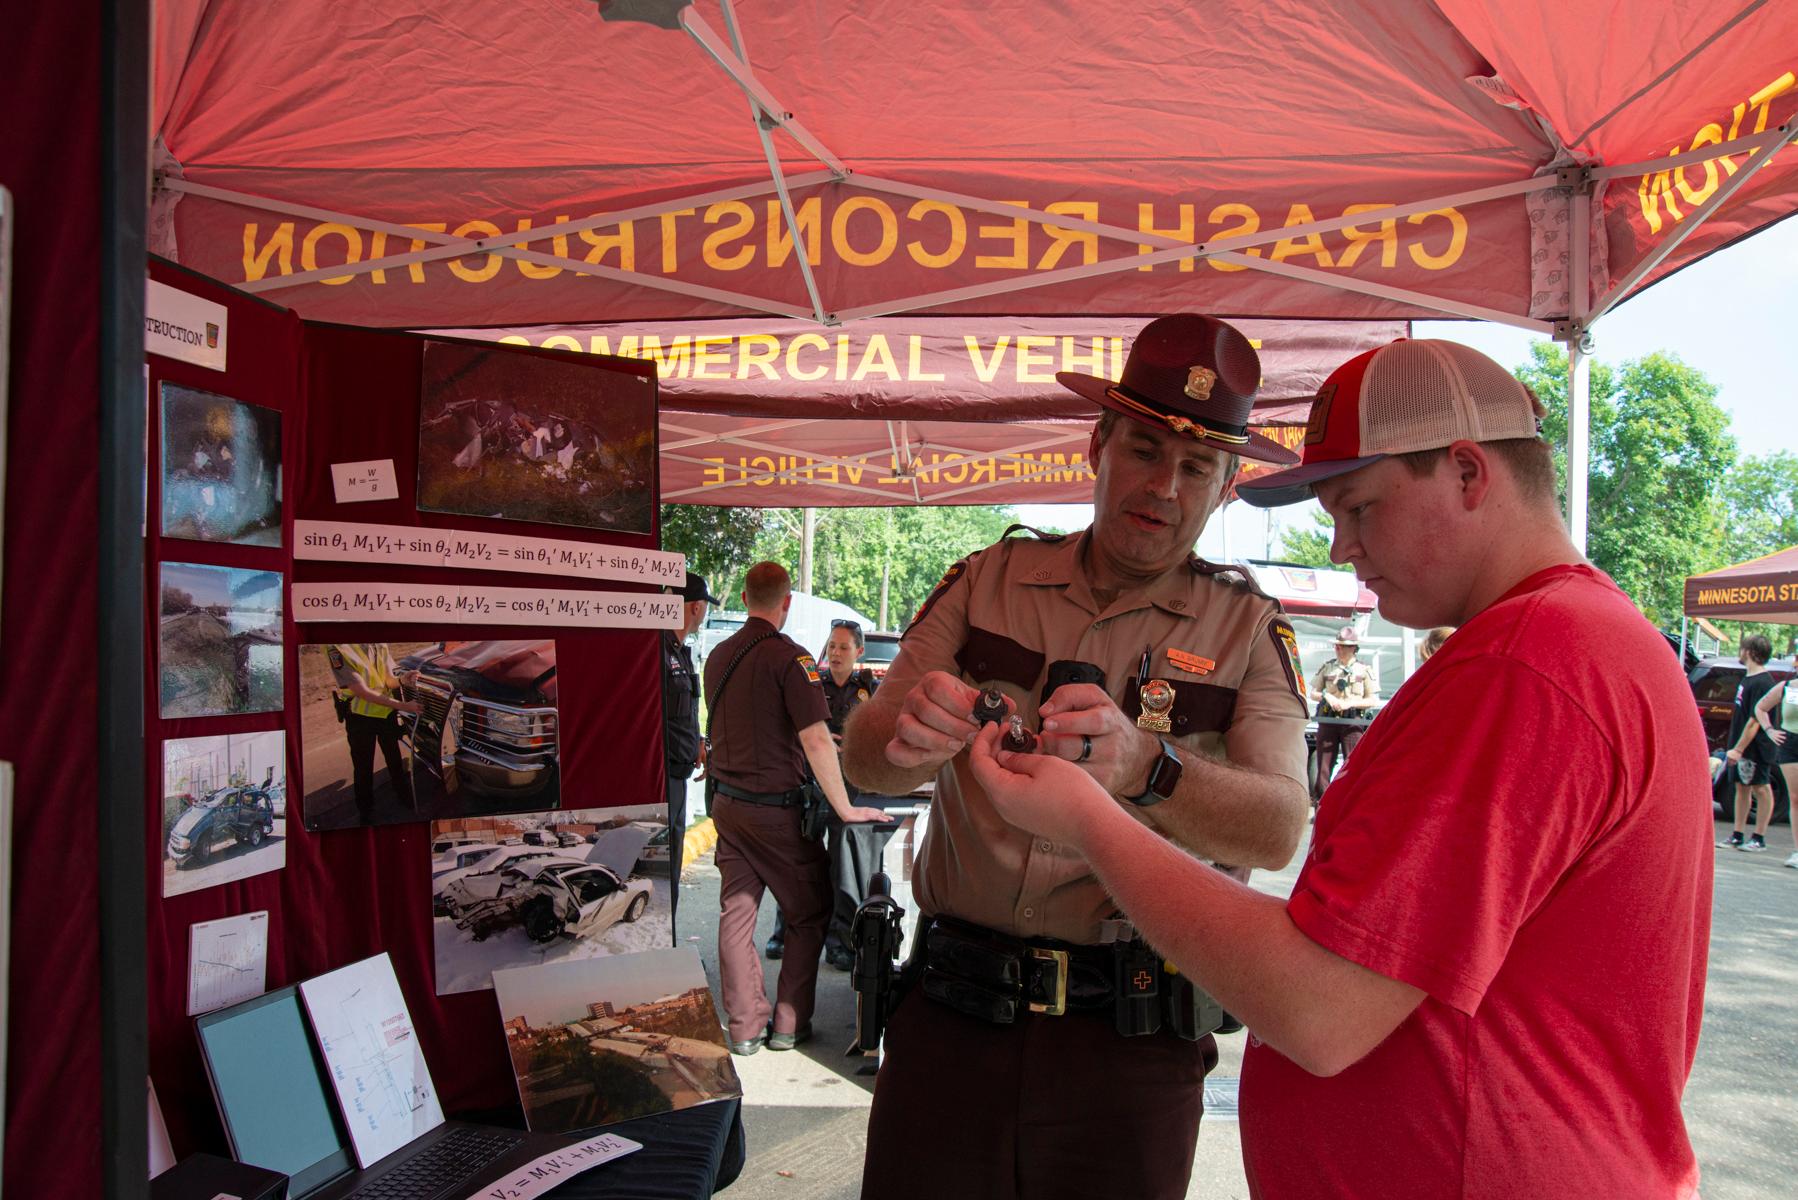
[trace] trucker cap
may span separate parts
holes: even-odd
[[[1236,483],[1237,496],[1255,507],[1270,508],[1309,499],[1314,483],[1356,470],[1390,455],[1440,448],[1462,440],[1481,442],[1537,437],[1540,429],[1540,406],[1528,389],[1496,362],[1472,348],[1450,341],[1401,339],[1354,357],[1334,371],[1317,393],[1307,422],[1301,465]]]
[[[718,605],[720,601],[709,593],[708,585],[704,576],[688,570],[680,593],[686,602],[703,600]]]

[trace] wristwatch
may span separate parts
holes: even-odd
[[[1183,771],[1183,765],[1168,739],[1160,737],[1161,753],[1150,768],[1146,789],[1138,794],[1121,796],[1124,801],[1140,807],[1147,807],[1157,804],[1171,796],[1179,784]]]

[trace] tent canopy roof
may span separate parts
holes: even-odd
[[[274,288],[304,315],[380,325],[520,324],[730,315],[749,309],[835,321],[888,312],[1141,314],[1187,307],[1232,315],[1344,317],[1493,316],[1546,333],[1792,211],[1798,183],[1793,156],[1748,155],[1789,140],[1798,9],[1790,5],[1672,6],[1622,13],[1608,0],[1323,0],[1295,8],[1233,0],[1121,10],[1092,0],[1045,5],[900,2],[662,5],[676,29],[620,18],[653,5],[544,0],[504,8],[445,0],[426,14],[391,0],[356,5],[172,0],[157,7],[155,116],[166,155],[155,228],[159,250],[224,280]],[[1684,165],[1631,175],[1628,165],[1697,150]],[[1581,209],[1594,217],[1585,246],[1570,246]],[[792,181],[789,216],[770,166]],[[1695,228],[1663,261],[1654,247]],[[1588,292],[1568,296],[1585,257]]]
[[[1684,608],[1685,615],[1713,620],[1725,619],[1798,624],[1798,545],[1751,560],[1685,579]]]

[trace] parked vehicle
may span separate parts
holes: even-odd
[[[213,791],[180,815],[172,825],[167,844],[167,856],[179,868],[192,864],[205,865],[220,846],[235,844],[258,846],[273,832],[274,818],[273,806],[267,791],[259,787],[235,785]]]
[[[498,849],[492,842],[459,844],[454,849],[434,857],[432,869],[434,885],[446,876],[476,865],[493,854]]]
[[[570,832],[559,832],[556,836],[561,847],[566,848],[583,846],[586,840],[580,835]]]
[[[873,632],[864,634],[865,647],[860,661],[874,674],[875,680],[883,680],[889,668],[899,654],[901,635],[897,633]]]
[[[1736,692],[1747,670],[1737,658],[1714,655],[1700,660],[1690,673],[1689,679],[1712,757],[1722,757],[1726,752]],[[1732,819],[1734,814],[1735,780],[1732,772],[1724,769],[1715,780],[1712,791],[1713,815],[1719,819]],[[1788,822],[1790,802],[1782,771],[1773,773],[1773,823]],[[1767,664],[1768,671],[1778,683],[1792,679],[1798,672],[1792,660],[1775,658]]]
[[[552,831],[536,829],[525,831],[522,835],[523,844],[542,847],[553,847],[560,844],[556,834]]]
[[[553,640],[530,641],[442,642],[428,650],[406,656],[397,664],[401,672],[418,671],[417,678],[404,689],[406,698],[423,705],[413,736],[415,762],[423,769],[454,780],[470,792],[510,803],[545,791],[558,780],[557,672]]]
[[[634,864],[633,873],[660,878],[672,878],[671,828],[664,824],[637,823],[650,834]]]

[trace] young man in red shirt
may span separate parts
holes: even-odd
[[[1598,1196],[1691,1197],[1699,1175],[1679,1106],[1698,1040],[1710,923],[1711,855],[1704,737],[1674,657],[1631,602],[1572,546],[1558,512],[1550,449],[1538,439],[1536,400],[1496,363],[1452,342],[1400,341],[1350,360],[1318,393],[1300,467],[1238,485],[1239,495],[1265,507],[1315,495],[1335,520],[1332,559],[1351,564],[1394,623],[1461,628],[1393,697],[1321,803],[1308,858],[1288,902],[1253,892],[1151,835],[1070,761],[997,752],[990,732],[975,745],[973,769],[1008,820],[1079,848],[1144,936],[1250,1027],[1241,1094],[1242,1145],[1252,1193],[1267,1198]],[[1045,734],[1094,733],[1057,716]]]

